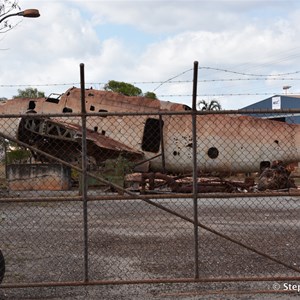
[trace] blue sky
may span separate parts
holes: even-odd
[[[238,0],[232,1],[222,0],[196,1],[172,0],[132,1],[122,0],[118,1],[60,0],[43,1],[19,0],[22,9],[35,8],[40,9],[41,17],[37,19],[23,19],[21,23],[11,31],[1,35],[1,50],[0,96],[9,98],[17,94],[17,90],[29,86],[36,87],[47,94],[64,92],[70,85],[79,81],[79,64],[84,62],[86,70],[86,82],[96,88],[103,88],[103,84],[113,79],[133,83],[145,92],[154,90],[160,99],[184,103],[190,105],[192,88],[193,61],[198,61],[200,68],[199,73],[198,100],[219,100],[224,109],[237,109],[276,94],[283,94],[283,85],[292,86],[288,93],[300,94],[300,2],[296,0]],[[175,79],[160,86],[160,83],[176,76]]]

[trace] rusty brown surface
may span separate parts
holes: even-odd
[[[300,125],[285,124],[272,121],[249,117],[217,115],[200,115],[197,119],[197,165],[200,171],[205,172],[209,171],[228,172],[256,172],[260,170],[261,162],[271,162],[275,160],[281,160],[286,164],[297,162],[300,158]],[[93,117],[89,119],[89,128],[87,132],[88,154],[95,157],[98,162],[115,157],[122,153],[133,159],[139,158],[150,159],[161,153],[150,153],[141,149],[141,142],[143,137],[145,116],[133,116],[118,119],[117,117],[101,118]],[[177,116],[164,116],[164,148],[165,168],[167,172],[180,173],[186,173],[192,171],[192,139],[190,135],[191,129],[191,116],[187,115]],[[73,140],[69,144],[70,152],[63,155],[68,155],[79,150],[81,134],[81,128],[78,124],[78,119],[65,121],[61,118],[46,121],[66,129],[72,132]],[[162,159],[159,157],[150,161],[150,171],[162,171]],[[57,144],[51,151],[55,156],[59,145],[60,149],[67,148],[61,144]],[[210,157],[210,149],[216,149],[218,156]],[[52,139],[60,139],[62,143],[66,143],[61,136],[52,135]],[[42,145],[38,145],[42,150],[47,151]],[[26,140],[31,139],[27,134]],[[51,146],[47,145],[49,151]],[[39,130],[36,134],[40,134]]]
[[[111,138],[94,131],[87,129],[87,139],[88,143],[89,141],[93,143],[100,148],[108,149],[109,150],[119,152],[124,152],[132,154],[137,156],[141,156],[143,155],[141,151],[138,151],[130,147]],[[82,130],[80,125],[59,121],[54,121],[56,124],[63,127],[74,131],[74,135],[78,137],[80,137],[82,133]]]
[[[125,96],[121,94],[101,90],[87,89],[85,93],[87,112],[94,112],[94,113],[106,111],[111,112],[146,112],[169,111],[183,111],[187,110],[187,105],[179,104],[167,101],[161,101],[157,99],[153,99],[137,96],[138,97]],[[0,102],[0,114],[19,114],[26,113],[29,109],[29,102],[34,101],[35,105],[34,111],[38,113],[62,113],[64,108],[71,108],[73,113],[81,113],[80,89],[74,87],[69,89],[64,93],[61,96],[57,104],[44,98],[37,98],[33,99],[29,98],[16,98]]]
[[[20,123],[18,136],[21,141],[31,144],[31,141],[36,140],[35,136],[42,136],[50,140],[46,143],[44,139],[38,144],[34,144],[39,148],[46,152],[51,153],[56,156],[61,157],[69,161],[74,161],[73,157],[80,157],[80,153],[82,130],[80,125],[73,123],[63,122],[57,119],[40,119],[34,118],[36,127],[26,128],[25,121],[31,118],[25,118]],[[87,147],[88,155],[94,157],[98,162],[109,158],[116,157],[121,154],[126,157],[129,157],[134,159],[143,157],[143,153],[100,133],[87,129],[86,138],[87,136]],[[56,132],[64,132],[64,135],[52,134],[51,131],[42,131],[41,128],[51,128],[56,127]]]
[[[200,171],[235,172],[256,172],[260,170],[262,162],[271,162],[275,160],[282,160],[286,164],[298,162],[300,158],[300,126],[235,114],[199,114],[197,118],[197,165]],[[89,154],[97,156],[96,161],[103,161],[103,157],[114,157],[121,153],[135,157],[144,155],[144,159],[148,160],[162,153],[162,144],[158,152],[144,151],[141,144],[147,119],[151,117],[158,119],[157,115],[150,116],[133,114],[147,112],[186,111],[186,106],[179,104],[140,97],[129,97],[111,92],[89,89],[85,90],[87,112],[119,113],[115,116],[88,116],[88,146]],[[172,173],[184,173],[192,171],[192,128],[191,115],[184,114],[180,115],[162,115],[164,124],[163,129],[164,163],[161,157],[151,160],[149,170],[154,171],[166,171]],[[44,98],[34,99],[12,99],[0,105],[0,113],[24,113],[28,110],[29,102],[34,101],[36,106],[34,110],[38,113],[62,113],[65,108],[71,109],[73,113],[81,112],[80,95],[80,89],[71,88],[56,101]],[[61,117],[57,122],[75,132],[78,137],[80,117],[78,116],[64,122]],[[78,141],[73,141],[77,144],[68,145],[72,150],[64,154],[68,156],[78,152]],[[60,155],[55,148],[50,145],[52,153]],[[215,158],[210,156],[211,150],[217,154]],[[120,113],[133,113],[131,115],[124,116]],[[5,127],[5,122],[1,122],[0,126]],[[43,145],[39,145],[43,150],[47,150]],[[57,139],[61,137],[51,136]],[[58,145],[63,147],[63,143]]]
[[[85,94],[86,98],[86,106],[88,112],[99,112],[99,110],[107,110],[110,112],[141,112],[174,111],[185,111],[185,105],[175,103],[167,101],[161,101],[157,99],[153,99],[137,96],[126,96],[121,94],[108,91],[97,90],[91,89],[87,89]],[[78,111],[76,112],[81,112],[80,102],[77,100],[80,99],[80,89],[75,88],[71,88],[61,98],[62,102],[69,106],[73,107],[77,107]],[[93,110],[91,110],[91,106],[94,106]]]

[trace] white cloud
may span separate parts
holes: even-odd
[[[0,84],[43,84],[79,82],[79,65],[82,61],[86,66],[86,82],[106,82],[111,79],[126,81],[163,81],[192,68],[195,60],[199,60],[199,65],[232,70],[247,73],[263,74],[280,73],[299,70],[300,28],[298,24],[300,7],[297,1],[284,1],[103,1],[20,1],[21,8],[38,8],[42,16],[37,19],[24,19],[20,26],[7,34],[1,42],[1,48],[10,48],[0,52],[3,70],[0,76]],[[282,82],[227,82],[216,82],[199,83],[199,94],[222,94],[271,92],[276,90],[281,91]],[[191,82],[189,83],[164,84],[157,90],[157,94],[191,94]],[[229,73],[201,69],[199,73],[199,79],[225,79],[243,77]],[[247,104],[250,97],[213,96],[222,100],[224,107],[233,108]],[[69,86],[43,86],[39,88],[47,93],[66,90]],[[1,96],[9,97],[16,93],[17,88],[1,88]],[[188,72],[177,78],[179,80],[192,80],[192,72]],[[159,83],[138,86],[145,91],[154,89]],[[167,100],[190,101],[184,97],[174,97]]]

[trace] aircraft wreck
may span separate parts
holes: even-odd
[[[161,173],[173,176],[169,178],[163,178],[177,191],[181,190],[172,179],[179,174],[190,174],[193,169],[193,147],[191,115],[186,112],[191,109],[186,105],[139,97],[129,97],[111,92],[88,89],[85,92],[87,112],[91,114],[88,118],[86,135],[87,143],[87,155],[91,165],[98,166],[108,159],[114,159],[121,156],[127,159],[146,173]],[[216,172],[225,173],[245,173],[258,172],[266,167],[270,167],[273,161],[282,161],[283,166],[300,161],[300,126],[247,116],[218,114],[203,114],[197,116],[196,124],[197,132],[197,166],[199,174]],[[61,95],[52,95],[46,98],[30,99],[12,99],[0,104],[0,114],[27,114],[21,118],[15,118],[8,125],[5,118],[0,119],[2,130],[7,134],[28,145],[72,164],[79,164],[81,160],[81,148],[82,130],[80,117],[72,114],[80,114],[81,110],[80,98],[81,89],[71,88]],[[37,152],[32,151],[35,158],[42,162],[48,162],[50,158]],[[64,114],[55,117],[47,116],[49,114]]]

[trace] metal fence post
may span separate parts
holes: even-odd
[[[196,99],[197,101],[197,92],[198,70],[198,63],[196,60],[194,63],[193,86],[193,92],[192,115],[192,127],[193,149],[193,197],[194,219],[194,230],[195,262],[195,279],[199,278],[199,264],[198,233],[199,235],[198,228],[198,198],[197,200],[198,184],[197,155],[197,113],[196,115],[197,110],[196,105],[197,107]]]
[[[84,278],[85,282],[89,282],[89,277],[88,254],[88,223],[87,200],[87,152],[86,129],[86,116],[85,93],[85,82],[84,69],[84,65],[82,62],[80,65],[80,72],[81,94],[81,109],[82,131],[82,188],[83,211],[84,233]]]

